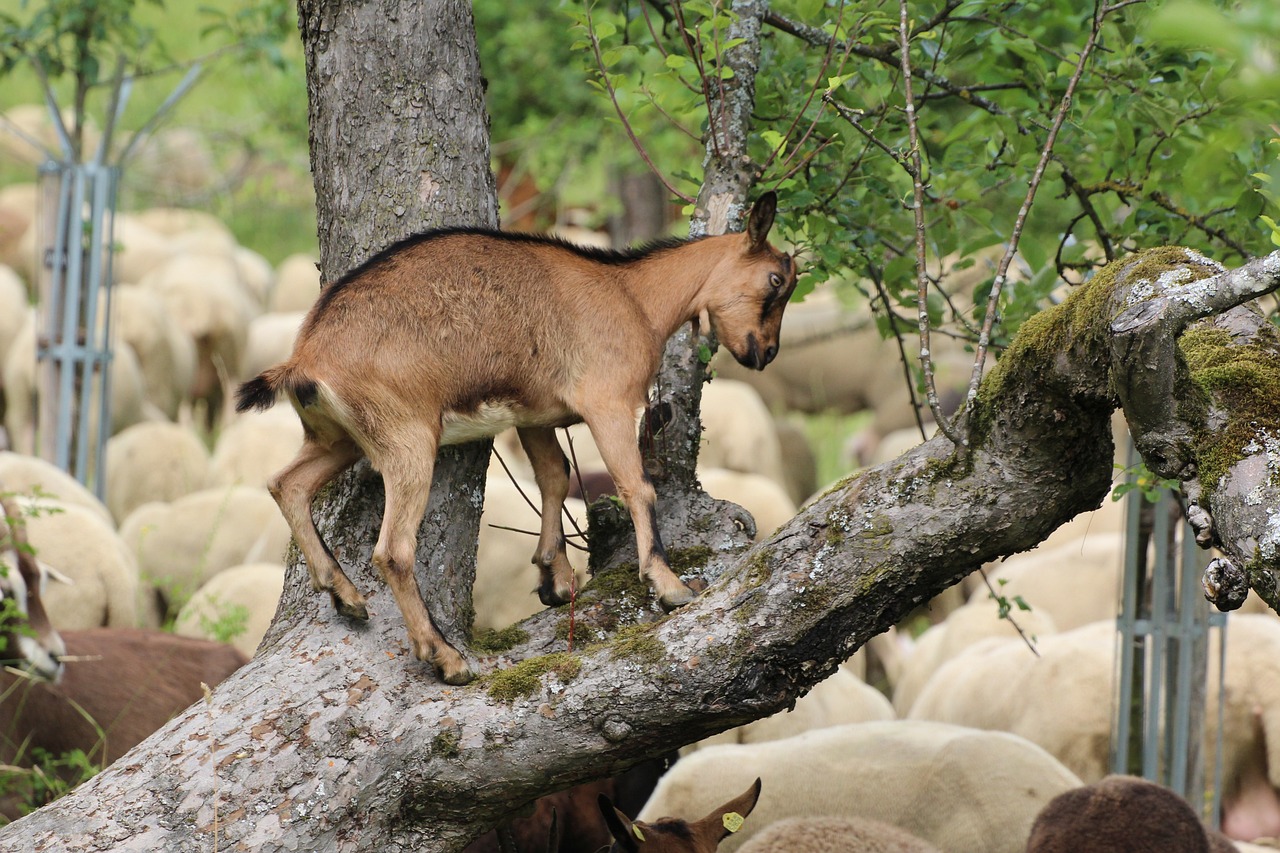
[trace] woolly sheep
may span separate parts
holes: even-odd
[[[270,494],[262,487],[232,486],[197,491],[169,503],[146,503],[129,515],[121,525],[119,534],[135,557],[143,578],[156,587],[160,597],[170,609],[222,570],[244,563],[281,560],[290,539],[289,529]]]
[[[85,508],[109,525],[115,525],[112,516],[106,505],[77,480],[52,463],[37,457],[6,451],[0,453],[0,481],[4,487],[17,493],[34,494],[38,492],[48,496],[52,501],[62,504],[71,504]]]
[[[1204,827],[1194,810],[1183,798],[1168,788],[1138,777],[1116,775],[1107,777],[1096,783],[1062,793],[1049,802],[1035,819],[1026,847],[1027,853],[1076,853],[1087,850],[1091,853],[1210,853],[1210,844]]]
[[[266,369],[287,359],[292,352],[294,341],[307,312],[271,312],[257,316],[249,323],[246,346],[241,365],[239,379],[249,379]]]
[[[783,416],[774,419],[782,449],[783,470],[787,490],[793,501],[799,506],[815,494],[818,486],[816,455],[802,424],[797,418]]]
[[[536,548],[539,518],[505,474],[491,474],[486,481],[484,505],[480,522],[476,580],[473,589],[476,630],[497,629],[506,627],[544,609],[535,593],[539,580],[538,570],[530,560]],[[566,550],[570,563],[574,568],[579,590],[585,582],[586,554],[571,546]],[[586,527],[586,508],[582,501],[567,497],[565,507],[585,533]],[[538,505],[538,489],[531,481],[519,481],[519,487]],[[494,527],[495,524],[535,532],[531,535]],[[566,535],[574,532],[570,525],[566,525]]]
[[[699,467],[724,469],[764,475],[785,488],[786,482],[782,459],[782,449],[772,415],[757,391],[745,382],[717,378],[702,387],[701,415],[704,437],[699,453]]]
[[[28,516],[26,520],[28,538],[39,560],[69,578],[71,583],[50,584],[45,590],[44,605],[54,626],[59,629],[83,629],[103,626],[132,627],[138,623],[139,595],[138,570],[130,554],[109,523],[92,510],[80,505],[41,498],[18,496],[18,505]],[[6,480],[6,487],[15,488],[14,482]]]
[[[237,485],[259,486],[265,488],[270,477],[292,460],[303,443],[303,431],[301,423],[291,408],[278,407],[264,412],[250,412],[239,415],[220,432],[210,460],[206,485],[210,487]]]
[[[889,824],[864,818],[834,817],[809,817],[805,818],[789,818],[775,822],[756,834],[740,848],[741,853],[941,853],[939,848]]]
[[[187,197],[199,193],[208,193],[218,177],[212,153],[206,140],[199,132],[187,127],[165,127],[150,135],[134,154],[130,164],[130,178],[140,186],[145,186],[154,197]]]
[[[218,624],[241,614],[245,617],[241,631],[230,637],[229,642],[248,657],[252,657],[274,617],[284,585],[284,567],[276,563],[254,563],[225,569],[208,580],[180,610],[174,626],[175,634],[212,640],[224,638],[218,636]]]
[[[989,599],[982,600],[976,592],[972,602],[951,612],[945,620],[927,629],[901,656],[898,673],[893,681],[893,706],[899,715],[906,716],[924,687],[941,666],[974,644],[992,637],[1007,638],[1017,636],[1015,622],[1029,636],[1041,637],[1058,632],[1053,619],[1042,610],[1023,611],[1015,609],[1010,614],[1014,622],[1000,618],[996,602]],[[886,644],[876,644],[876,650],[884,655]]]
[[[169,260],[175,254],[172,242],[167,235],[162,234],[128,213],[118,213],[114,219],[112,236],[115,247],[112,262],[112,281],[117,284],[127,283],[136,284],[157,267]]]
[[[1011,557],[986,572],[990,581],[1002,595],[1011,600],[1017,595],[1036,612],[1046,613],[1060,632],[1102,620],[1115,618],[1119,612],[1119,597],[1124,557],[1124,534],[1119,532],[1097,532],[1050,548],[1041,547]],[[985,585],[971,594],[970,603],[976,604],[990,599]]]
[[[3,366],[3,382],[6,400],[4,418],[11,445],[16,450],[29,454],[35,451],[35,438],[37,370],[35,320],[34,311],[29,311],[25,321],[10,347]],[[111,424],[110,433],[115,433],[144,419],[146,412],[144,383],[139,364],[131,349],[125,347],[117,349],[110,363]],[[90,425],[95,430],[98,420],[98,399],[96,391],[91,401]]]
[[[659,815],[695,816],[742,789],[757,775],[763,778],[763,791],[752,821],[720,846],[723,853],[736,850],[761,828],[787,817],[834,816],[865,817],[895,825],[953,853],[1020,853],[1036,813],[1055,795],[1080,785],[1080,780],[1038,746],[1011,735],[920,721],[890,721],[846,725],[816,730],[792,738],[764,743],[707,747],[680,760],[661,780],[639,817],[647,820]]]
[[[62,148],[47,106],[40,104],[21,104],[10,107],[4,114],[4,121],[0,121],[0,150],[9,158],[35,166],[47,160],[47,152],[62,153]],[[92,154],[100,143],[100,133],[91,118],[86,118],[83,133],[82,150]],[[68,132],[74,133],[75,118],[71,108],[64,108],[61,112],[62,121]],[[36,139],[44,148],[33,145],[27,138]],[[12,127],[18,128],[25,136],[13,131]]]
[[[885,696],[842,666],[797,700],[793,708],[712,736],[687,747],[687,751],[723,744],[745,744],[779,740],[817,729],[852,723],[894,720],[895,712]]]
[[[317,260],[314,256],[303,254],[294,254],[284,259],[276,270],[275,282],[267,303],[268,310],[277,313],[306,312],[319,296],[321,283]]]
[[[796,507],[782,485],[765,475],[720,469],[699,467],[698,478],[706,492],[714,498],[730,501],[744,507],[754,518],[757,530],[756,540],[767,539],[776,529],[792,519],[796,513]]]
[[[3,391],[3,369],[7,354],[10,346],[21,330],[30,307],[25,286],[20,277],[11,268],[0,264],[0,391]],[[0,403],[0,413],[4,409]]]
[[[139,364],[144,384],[146,399],[169,420],[176,419],[194,381],[196,362],[196,350],[194,341],[177,322],[160,296],[138,285],[115,285],[112,300],[112,331],[117,348],[123,343],[131,348]]]
[[[234,239],[228,227],[215,216],[207,212],[188,208],[168,207],[152,207],[132,214],[138,221],[159,233],[170,236],[177,236],[197,231],[211,232],[222,237],[224,243],[228,241],[234,245]]]
[[[166,421],[152,421],[133,425],[114,436],[107,443],[106,466],[106,503],[113,517],[120,522],[141,505],[151,502],[169,502],[204,488],[209,474],[210,458],[207,449],[191,430]]]
[[[1041,745],[1087,782],[1099,781],[1109,771],[1112,687],[1117,636],[1113,620],[1041,638],[1036,658],[1019,641],[987,640],[970,647],[940,668],[921,692],[908,717],[928,719],[1015,733]],[[1247,839],[1280,835],[1280,687],[1280,621],[1272,615],[1234,614],[1228,619],[1223,734],[1223,829],[1230,837]],[[1207,702],[1203,755],[1213,755],[1218,714],[1216,702]],[[1208,684],[1217,684],[1217,632],[1210,639]]]

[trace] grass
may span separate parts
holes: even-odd
[[[801,416],[800,422],[815,454],[818,486],[820,490],[851,472],[851,464],[845,457],[844,447],[848,440],[870,424],[873,414],[870,410],[853,414],[830,412]]]

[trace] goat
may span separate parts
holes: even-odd
[[[43,604],[45,578],[51,574],[48,568],[38,563],[28,541],[23,516],[15,501],[6,495],[0,498],[0,505],[7,528],[8,546],[13,552],[15,565],[0,563],[0,601],[12,601],[11,605],[0,610],[0,654],[5,664],[23,669],[40,678],[55,680],[61,676],[66,648],[63,640],[52,624]],[[64,580],[62,575],[53,575]]]
[[[600,794],[598,806],[615,841],[609,849],[610,853],[712,853],[726,836],[737,831],[754,808],[761,790],[761,781],[758,777],[748,790],[693,823],[676,818],[663,818],[651,823],[639,820],[633,821],[615,807],[606,795]]]
[[[709,322],[730,352],[744,365],[762,370],[777,354],[782,315],[797,282],[794,260],[767,243],[777,199],[770,191],[751,210],[746,232],[686,241],[663,241],[629,253],[587,249],[550,238],[464,228],[432,231],[399,242],[326,288],[303,322],[291,358],[239,386],[237,410],[266,409],[285,391],[302,421],[306,438],[298,455],[269,485],[303,553],[315,591],[328,591],[339,614],[358,621],[368,619],[366,600],[345,574],[315,528],[311,507],[316,491],[364,455],[382,475],[386,494],[384,516],[371,561],[395,594],[416,658],[431,663],[445,683],[464,684],[472,677],[466,662],[436,629],[424,605],[414,573],[417,528],[426,509],[437,450],[441,446],[481,439],[514,425],[532,464],[542,499],[542,524],[534,560],[540,571],[539,599],[548,606],[568,602],[572,570],[566,556],[559,509],[568,489],[567,465],[552,430],[585,420],[634,522],[640,570],[668,611],[691,600],[694,594],[670,569],[655,521],[655,490],[643,467],[634,427],[668,339],[685,321]]]

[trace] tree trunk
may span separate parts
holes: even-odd
[[[321,513],[323,532],[371,600],[371,622],[356,627],[335,616],[326,597],[311,594],[295,559],[276,621],[254,660],[194,708],[67,797],[0,831],[0,848],[69,851],[455,850],[539,793],[595,777],[785,707],[876,633],[986,561],[1032,547],[1062,522],[1101,503],[1112,476],[1109,418],[1120,396],[1146,447],[1165,448],[1184,478],[1226,470],[1198,496],[1207,518],[1226,518],[1261,495],[1266,507],[1276,507],[1277,465],[1267,466],[1265,441],[1226,444],[1244,450],[1224,456],[1219,439],[1247,428],[1257,415],[1217,389],[1208,370],[1248,348],[1280,365],[1280,342],[1265,324],[1250,324],[1235,299],[1280,288],[1280,252],[1225,276],[1178,249],[1116,264],[1066,302],[1032,319],[985,381],[977,403],[972,450],[961,464],[944,437],[839,484],[762,544],[737,546],[721,504],[689,500],[693,447],[674,440],[661,520],[673,561],[711,583],[696,601],[670,615],[658,615],[632,566],[603,567],[576,603],[577,647],[566,649],[567,609],[546,610],[524,622],[507,650],[472,657],[481,679],[463,688],[444,686],[407,652],[397,608],[367,565],[379,503],[378,477],[362,466],[339,485]],[[326,173],[358,147],[356,129],[379,141],[399,132],[394,115],[457,123],[462,117],[433,100],[473,65],[432,64],[471,37],[465,4],[439,2],[422,9],[303,0],[301,9],[309,59],[318,186],[326,278],[408,230],[449,219],[456,210],[492,211],[488,178],[478,179],[471,206],[452,207],[451,194],[467,200],[466,168],[451,171],[461,148],[442,135],[438,151],[396,148],[396,161],[356,155],[341,178]],[[451,640],[462,641],[480,487],[474,484],[483,450],[444,481],[438,468],[435,500],[424,524],[420,583]],[[1229,316],[1234,331],[1197,348],[1178,347],[1175,339],[1188,321],[1146,322],[1143,305],[1159,298]],[[1277,565],[1266,529],[1247,530],[1248,521],[1221,542],[1231,559],[1270,577]],[[716,163],[708,161],[708,190],[698,209],[729,223],[745,197],[749,170],[725,190]],[[605,556],[631,535],[625,523],[599,511],[593,516],[592,549]],[[423,49],[416,72],[395,71],[389,51]],[[357,177],[385,167],[403,179],[356,187]],[[1251,466],[1254,490],[1222,487],[1239,468]],[[351,89],[365,93],[341,111],[323,100],[348,98]],[[1171,365],[1189,380],[1160,386]],[[411,200],[401,215],[381,207]],[[1179,293],[1153,284],[1177,280]],[[1141,390],[1160,385],[1153,402]]]

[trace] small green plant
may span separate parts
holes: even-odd
[[[1112,489],[1112,501],[1119,501],[1127,494],[1135,489],[1139,491],[1145,501],[1156,504],[1165,493],[1179,491],[1180,485],[1177,480],[1159,477],[1149,470],[1144,463],[1140,462],[1135,465],[1127,467],[1118,465],[1113,466],[1122,472],[1122,480]]]
[[[198,622],[201,633],[220,643],[229,643],[247,631],[250,612],[246,605],[222,601],[218,596],[209,596],[208,607],[212,609],[213,615],[203,609],[199,614]]]

